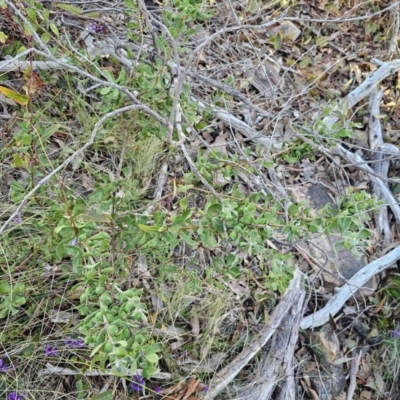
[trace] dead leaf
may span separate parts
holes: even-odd
[[[24,87],[27,93],[35,93],[37,89],[43,88],[45,85],[40,79],[38,75],[28,67],[23,73],[25,79],[27,83],[27,87]]]
[[[192,394],[197,391],[196,389],[200,383],[200,381],[193,377],[189,380],[186,393],[182,400],[187,400],[191,395]]]
[[[141,278],[146,279],[150,279],[151,277],[151,275],[148,269],[147,259],[145,255],[141,253],[140,252],[137,262],[137,271]]]
[[[284,40],[295,41],[299,36],[301,32],[302,31],[298,28],[292,23],[288,21],[284,21],[280,23],[268,28],[265,34],[268,37],[276,36],[276,35],[280,34],[280,35],[283,41]]]
[[[66,311],[54,310],[49,310],[48,315],[50,319],[51,322],[56,323],[61,323],[65,324],[69,323],[71,319],[75,319],[75,315],[72,313]]]
[[[153,293],[150,294],[153,307],[155,311],[160,312],[164,307],[163,301],[161,299],[157,294]]]
[[[271,60],[267,60],[254,70],[252,74],[248,79],[251,84],[255,87],[262,93],[269,97],[274,97],[277,90],[281,91],[285,84],[284,78],[280,76],[280,72],[281,66],[276,62],[272,62]]]
[[[228,184],[231,180],[231,178],[229,177],[225,177],[221,171],[216,171],[214,174],[213,181],[214,187],[219,188],[220,188]]]
[[[3,86],[0,86],[0,93],[2,94],[2,98],[0,98],[1,101],[4,96],[4,102],[11,105],[17,105],[15,104],[23,105],[23,106],[28,104],[28,97],[15,91]]]
[[[216,150],[219,152],[224,155],[228,155],[227,149],[226,146],[226,135],[220,135],[216,137],[214,142],[210,147],[211,149]]]
[[[83,171],[81,174],[81,179],[82,185],[86,190],[91,191],[95,190],[94,183],[93,185],[93,180],[86,174]]]

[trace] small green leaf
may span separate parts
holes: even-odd
[[[364,239],[370,237],[371,235],[371,231],[367,229],[363,228],[358,234],[358,238],[360,239]]]
[[[180,242],[176,235],[171,232],[166,232],[164,235],[164,236],[167,241],[173,248],[179,245]]]
[[[197,248],[198,246],[198,241],[193,240],[191,236],[193,234],[189,233],[188,233],[181,231],[180,230],[179,234],[181,238],[182,238],[185,243],[194,248]]]
[[[48,33],[46,32],[41,35],[41,39],[45,44],[49,43],[51,39],[51,35]]]
[[[189,184],[191,185],[186,185],[178,186],[177,189],[177,193],[186,193],[186,192],[194,187],[194,185],[193,185]]]
[[[105,95],[106,95],[111,92],[112,88],[110,87],[105,87],[100,90],[100,94]]]
[[[36,21],[36,11],[34,9],[30,8],[26,8],[25,11],[29,18],[30,19],[33,21]]]
[[[280,50],[281,48],[282,42],[282,38],[280,33],[278,33],[275,37],[274,42],[274,46],[275,50]]]
[[[349,227],[351,223],[351,218],[349,217],[342,217],[337,220],[337,227],[339,230],[342,235]]]
[[[112,374],[116,376],[122,377],[126,377],[126,376],[128,373],[129,372],[126,366],[121,363],[117,364],[119,365],[113,365],[112,370]]]
[[[13,157],[12,167],[17,168],[24,167],[26,163],[25,162],[20,156],[19,154],[14,154]]]
[[[164,52],[166,52],[167,49],[164,43],[164,39],[160,36],[156,36],[155,38],[155,42],[157,47]]]
[[[72,14],[77,15],[81,15],[83,12],[80,8],[72,5],[61,3],[56,3],[56,6],[61,9],[71,13]]]
[[[294,216],[298,214],[299,213],[299,209],[298,205],[297,205],[293,203],[289,206],[288,211],[288,212],[290,216]]]
[[[154,364],[156,364],[158,362],[159,358],[157,355],[158,354],[153,353],[153,354],[146,355],[146,359],[150,362]]]
[[[207,208],[206,215],[208,218],[212,217],[216,217],[220,216],[221,210],[222,210],[222,206],[219,204],[212,204]]]
[[[144,224],[138,224],[139,228],[143,231],[147,233],[157,233],[162,231],[163,229],[162,227],[154,226],[142,225]]]
[[[204,228],[202,232],[201,234],[200,232],[200,238],[204,247],[210,249],[217,247],[218,247],[218,244],[215,239],[212,231],[208,228]]]
[[[90,357],[93,357],[96,353],[100,351],[100,350],[103,346],[103,343],[101,343],[95,347],[92,351],[90,355]]]
[[[6,294],[10,292],[11,290],[10,286],[8,282],[4,280],[3,280],[1,281],[0,282],[0,294]]]
[[[89,400],[113,400],[113,391],[111,390],[107,390],[107,391],[100,393],[90,398]]]
[[[51,31],[54,33],[57,38],[59,38],[59,31],[57,27],[54,23],[51,23],[50,26]]]
[[[47,128],[46,128],[44,132],[41,136],[42,141],[47,141],[56,131],[60,129],[61,125],[59,124],[54,124]]]
[[[305,68],[309,65],[311,61],[310,57],[306,56],[306,58],[305,56],[299,64],[300,69],[301,68]]]
[[[114,84],[115,80],[114,75],[108,70],[104,69],[103,71],[102,69],[102,74],[106,77],[109,82],[113,82]]]

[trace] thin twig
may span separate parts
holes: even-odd
[[[292,17],[283,17],[283,20],[292,21],[304,21],[308,22],[331,23],[344,23],[349,22],[360,21],[370,19],[380,15],[386,12],[395,8],[400,2],[397,2],[379,11],[372,14],[360,16],[361,17],[344,18],[330,19],[332,20],[326,19],[319,19]]]

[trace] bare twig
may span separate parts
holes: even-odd
[[[148,215],[152,213],[156,204],[160,201],[162,197],[162,193],[164,189],[165,184],[167,180],[168,175],[167,173],[168,169],[168,165],[167,163],[163,163],[160,169],[159,175],[157,181],[156,188],[154,194],[154,199],[149,205],[146,209],[144,213],[146,215]]]
[[[353,398],[354,392],[357,386],[356,379],[360,363],[361,357],[361,350],[359,350],[356,355],[354,359],[351,361],[350,374],[350,380],[346,398],[346,400],[352,400]]]
[[[384,153],[378,150],[383,150],[384,145],[382,135],[382,131],[379,118],[375,117],[380,113],[379,105],[383,95],[383,91],[381,89],[378,93],[376,89],[371,92],[369,99],[370,114],[369,125],[369,136],[370,148],[375,151],[373,155],[378,162],[372,166],[376,173],[382,176],[387,176],[389,169],[390,161],[386,160],[382,160]],[[378,213],[375,214],[375,230],[382,241],[382,245],[385,247],[392,241],[392,237],[388,219],[388,210],[386,205],[382,205],[379,209]],[[379,185],[375,182],[373,182],[372,187],[373,192],[378,199],[383,199]],[[387,182],[382,183],[387,187]]]
[[[399,4],[397,3],[393,9],[392,12],[393,17],[394,21],[392,33],[389,45],[388,51],[389,55],[391,55],[396,51],[398,47],[397,45],[397,41],[400,25]]]
[[[370,146],[371,150],[375,150],[379,147],[383,145],[382,131],[380,121],[377,117],[380,112],[380,102],[383,96],[383,90],[377,91],[375,87],[371,92],[369,100],[370,115],[369,122],[369,138]]]
[[[284,17],[283,20],[292,21],[304,21],[308,22],[331,23],[342,23],[358,21],[367,20],[380,15],[397,7],[400,2],[397,2],[379,11],[372,14],[360,16],[361,17],[343,18],[344,17],[328,20],[330,19],[318,19],[294,17]]]

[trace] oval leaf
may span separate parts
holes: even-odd
[[[20,94],[6,87],[2,86],[0,86],[0,92],[6,97],[12,100],[18,104],[23,105],[27,105],[28,103],[28,97],[25,95]]]

